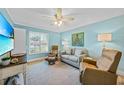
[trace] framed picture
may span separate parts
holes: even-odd
[[[84,32],[79,32],[81,33],[76,33],[72,34],[72,46],[80,46],[80,47],[84,46]]]

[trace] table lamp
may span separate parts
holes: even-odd
[[[102,34],[98,34],[97,40],[103,42],[103,47],[105,47],[105,42],[109,42],[112,41],[112,34],[110,33],[100,33]]]

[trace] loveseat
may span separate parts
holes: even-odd
[[[75,67],[79,68],[79,65],[83,58],[87,56],[88,56],[88,50],[85,48],[68,48],[63,51],[61,51],[60,56],[61,61],[71,65]]]

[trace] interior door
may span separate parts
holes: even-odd
[[[14,50],[10,53],[12,54],[25,53],[26,53],[26,30],[25,29],[15,28],[14,31]]]

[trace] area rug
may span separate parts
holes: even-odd
[[[73,67],[67,64],[60,62],[56,63],[58,64],[52,65],[48,65],[48,62],[44,61],[42,62],[37,62],[36,64],[28,65],[27,68],[26,84],[29,85],[80,85],[79,78],[79,69]]]

